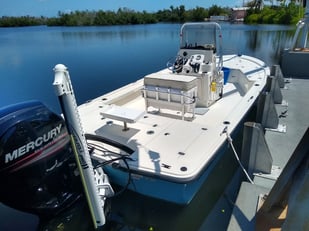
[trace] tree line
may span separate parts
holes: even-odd
[[[262,8],[256,7],[256,5],[250,5],[250,2],[249,4],[250,8],[247,13],[247,15],[245,18],[245,23],[251,24],[255,23],[256,24],[295,24],[303,17],[305,12],[305,8],[300,5],[295,2],[297,1],[290,1],[289,4],[285,4],[285,1],[282,1],[279,6],[275,5],[269,6],[265,6]]]
[[[58,17],[35,17],[31,16],[13,17],[4,16],[0,18],[0,26],[4,27],[25,26],[34,25],[61,26],[92,26],[115,25],[140,24],[147,24],[163,22],[174,22],[197,21],[203,21],[211,15],[226,15],[229,13],[229,9],[214,5],[209,8],[197,7],[193,9],[186,10],[184,5],[177,7],[172,6],[168,9],[160,10],[154,13],[150,13],[145,11],[140,12],[132,10],[126,7],[120,8],[116,11],[105,11],[101,10],[95,11],[76,11],[68,13],[64,12],[58,12]]]
[[[101,10],[95,11],[76,11],[67,13],[65,12],[58,12],[58,17],[40,17],[26,16],[16,17],[2,16],[0,19],[0,27],[8,27],[31,26],[39,25],[56,26],[93,26],[116,25],[141,24],[149,24],[163,22],[181,23],[188,21],[203,21],[213,15],[220,15],[231,16],[231,8],[214,5],[209,8],[197,7],[193,9],[186,10],[184,4],[178,7],[170,6],[170,8],[151,13],[144,11],[141,12],[132,10],[128,8],[120,8],[116,11],[105,11]],[[294,23],[304,14],[299,14],[297,6],[294,2],[290,3],[288,6],[282,5],[276,8],[265,7],[260,11],[256,6],[256,0],[251,3],[250,11],[249,9],[245,21],[247,23],[265,23],[288,24]]]

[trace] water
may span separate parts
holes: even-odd
[[[73,84],[76,89],[77,102],[81,103],[142,77],[146,74],[163,68],[168,60],[176,54],[179,43],[179,34],[180,24],[157,24],[155,25],[120,26],[96,27],[37,27],[15,28],[0,28],[0,74],[1,78],[0,107],[6,105],[30,99],[39,99],[57,111],[60,110],[52,88],[53,76],[53,67],[59,63],[63,63],[69,68]],[[226,53],[235,53],[252,55],[263,60],[268,64],[277,63],[279,53],[285,45],[289,43],[291,39],[293,27],[281,26],[248,26],[240,24],[232,25],[223,23],[223,47]]]
[[[54,96],[52,85],[53,79],[53,67],[58,63],[63,63],[69,68],[72,80],[77,92],[77,101],[80,103],[140,78],[147,73],[164,67],[167,60],[176,53],[178,42],[178,32],[179,26],[159,25],[142,26],[89,27],[58,28],[41,27],[0,29],[0,73],[3,87],[0,94],[1,101],[0,106],[29,99],[39,99],[58,111],[57,100]]]
[[[31,99],[37,99],[43,102],[55,111],[60,113],[60,108],[52,86],[54,77],[53,68],[57,63],[64,63],[69,69],[78,104],[115,89],[140,78],[147,74],[164,68],[168,60],[176,54],[179,44],[179,24],[156,24],[154,25],[119,26],[93,27],[50,27],[0,28],[0,74],[1,80],[0,107],[10,104]],[[147,198],[128,192],[112,200],[112,214],[114,219],[121,222],[111,226],[109,230],[197,230],[222,192],[230,177],[236,168],[236,164],[226,168],[233,160],[231,155],[227,155],[218,163],[215,174],[204,185],[200,192],[189,206],[182,207]],[[278,64],[281,50],[290,45],[295,26],[264,25],[249,26],[241,24],[230,25],[226,23],[221,25],[223,34],[223,49],[225,54],[244,54],[254,56],[263,60],[269,65]],[[48,223],[41,223],[42,230],[91,230],[91,223],[86,205],[82,202],[72,210]],[[31,215],[25,215],[9,209],[0,204],[0,230],[35,230],[39,222],[37,218]],[[222,171],[226,176],[218,182],[218,177],[222,176]]]

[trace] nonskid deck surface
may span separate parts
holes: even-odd
[[[83,126],[86,133],[95,134],[118,142],[134,150],[129,163],[131,169],[156,175],[164,178],[175,179],[179,181],[186,181],[195,178],[212,158],[226,139],[223,131],[227,125],[229,133],[232,132],[255,101],[265,84],[268,71],[263,62],[247,56],[225,56],[224,66],[237,69],[230,71],[230,83],[225,84],[223,92],[223,98],[208,108],[196,108],[194,118],[192,113],[186,113],[183,120],[180,112],[172,110],[149,107],[146,112],[144,99],[142,95],[143,79],[115,91],[99,97],[79,107]],[[124,130],[124,122],[104,117],[103,112],[115,106],[121,108],[126,115],[126,108],[142,114],[135,122],[127,124],[129,130]],[[249,74],[250,82],[238,83],[237,79],[241,72]]]

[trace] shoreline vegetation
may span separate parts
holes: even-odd
[[[193,9],[186,10],[184,5],[177,7],[172,6],[168,9],[160,10],[154,13],[150,13],[145,11],[140,12],[125,8],[120,8],[116,11],[105,11],[101,10],[95,11],[77,11],[66,13],[58,11],[58,17],[49,17],[20,16],[16,17],[12,16],[2,16],[0,19],[0,27],[11,27],[34,26],[44,25],[51,26],[94,26],[117,25],[151,24],[158,23],[182,23],[188,21],[204,21],[210,18],[210,16],[226,16],[231,19],[232,12],[231,8],[214,5],[209,8],[197,7]],[[295,3],[295,1],[291,1],[287,6],[283,3],[278,6],[265,6],[262,8],[254,3],[260,1],[255,1],[248,5],[249,8],[244,19],[244,23],[251,24],[295,24],[304,16],[304,7]]]

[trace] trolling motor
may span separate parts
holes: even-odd
[[[77,201],[82,196],[82,186],[80,182],[80,177],[78,172],[66,126],[62,117],[54,113],[41,103],[37,101],[30,101],[13,105],[0,109],[0,180],[1,184],[0,191],[0,201],[5,204],[15,209],[35,214],[42,218],[48,218],[56,215]]]
[[[84,191],[93,223],[95,229],[104,227],[106,220],[105,213],[104,211],[106,198],[113,196],[114,192],[109,182],[108,176],[104,172],[102,168],[98,168],[94,169],[86,141],[85,134],[83,130],[77,105],[68,69],[62,64],[57,64],[54,69],[55,74],[54,83],[53,83],[56,95],[58,96],[59,101],[66,123],[77,165],[79,170]]]

